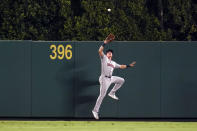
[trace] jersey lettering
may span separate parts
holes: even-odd
[[[114,65],[110,64],[112,63],[107,63],[107,66],[109,66],[113,68],[115,68]]]

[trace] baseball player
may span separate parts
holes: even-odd
[[[101,62],[101,76],[99,77],[100,87],[100,94],[97,99],[94,109],[92,111],[93,115],[95,119],[99,119],[99,117],[98,115],[100,106],[106,94],[109,87],[112,83],[115,83],[114,87],[112,89],[108,95],[109,96],[114,99],[116,100],[120,100],[119,99],[115,94],[118,89],[122,86],[125,80],[123,78],[116,76],[112,76],[113,70],[116,68],[124,69],[129,67],[133,67],[134,66],[136,62],[135,61],[128,65],[120,65],[113,61],[112,58],[113,54],[113,50],[110,49],[106,51],[106,56],[103,52],[104,48],[104,46],[114,40],[115,36],[113,34],[109,34],[109,36],[104,40],[104,44],[100,47],[98,52],[100,56]]]

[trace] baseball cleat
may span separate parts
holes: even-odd
[[[92,111],[94,118],[98,120],[99,118],[98,113],[94,111]]]
[[[116,100],[120,100],[119,99],[115,94],[110,94],[110,93],[107,95]]]

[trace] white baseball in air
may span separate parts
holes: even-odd
[[[111,9],[109,8],[106,10],[109,12],[111,12]]]

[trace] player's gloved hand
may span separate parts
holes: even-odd
[[[115,34],[114,36],[111,32],[104,41],[104,44],[106,44],[113,41],[115,38]]]

